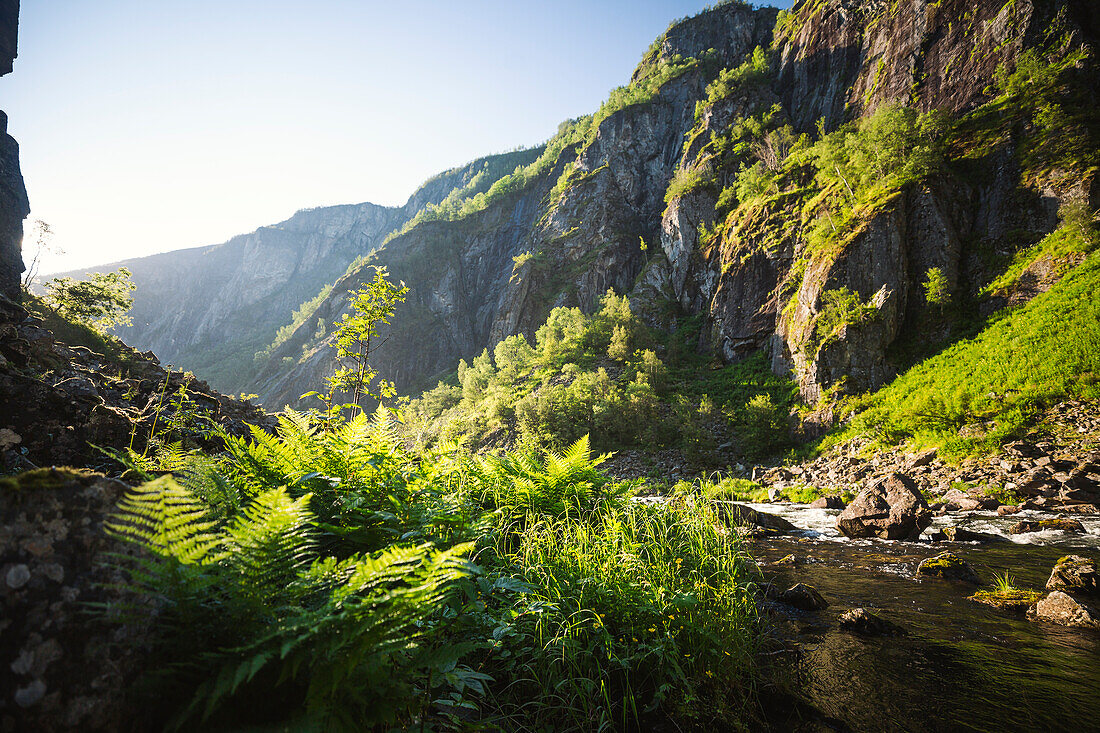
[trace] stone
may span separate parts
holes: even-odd
[[[23,564],[17,564],[10,568],[7,573],[5,579],[6,583],[9,588],[16,589],[22,588],[30,579],[31,575],[27,565]]]
[[[951,552],[945,552],[919,562],[917,569],[917,576],[937,577],[948,580],[956,580],[969,583],[980,584],[979,576],[967,562]]]
[[[797,529],[793,524],[779,516],[759,511],[745,505],[729,502],[714,502],[718,516],[728,524],[739,526],[754,526],[778,532],[785,532]]]
[[[1067,626],[1093,628],[1100,628],[1100,614],[1094,609],[1080,603],[1071,596],[1061,591],[1053,591],[1036,603],[1035,607],[1029,610],[1028,614],[1030,618]]]
[[[835,510],[839,509],[842,510],[847,506],[844,501],[840,496],[833,495],[829,496],[820,497],[809,505],[812,508],[834,509]]]
[[[1001,516],[1013,515],[1018,513],[1023,509],[1018,505],[1002,505],[997,508],[997,514]]]
[[[925,500],[911,479],[901,473],[893,473],[873,484],[858,495],[836,519],[837,529],[847,537],[856,538],[878,537],[883,539],[906,540],[915,540],[931,522],[931,513]]]
[[[802,583],[798,583],[777,596],[779,601],[804,611],[814,611],[826,608],[829,604],[820,593],[811,586]]]
[[[1004,541],[1004,538],[994,534],[973,531],[962,527],[945,527],[943,532],[947,540],[958,542],[989,542]]]
[[[28,708],[36,704],[45,696],[47,687],[42,680],[34,680],[27,686],[16,689],[13,697],[17,705],[23,708]]]
[[[980,507],[980,502],[972,497],[968,494],[958,489],[950,489],[940,498],[948,511],[971,511]]]
[[[905,629],[872,613],[865,608],[860,607],[846,612],[839,617],[839,624],[841,629],[858,634],[868,636],[899,636],[908,634]]]
[[[1046,530],[1054,530],[1078,534],[1082,534],[1086,531],[1080,521],[1068,518],[1060,518],[1056,519],[1032,520],[1023,520],[1009,527],[1009,534],[1019,534],[1035,532]]]
[[[910,464],[911,467],[922,467],[931,464],[937,457],[937,450],[933,448],[919,454],[914,458]],[[859,611],[864,609],[855,609]]]
[[[1048,590],[1069,591],[1086,595],[1100,596],[1100,570],[1095,559],[1087,558],[1077,555],[1068,555],[1059,559],[1052,570],[1051,575],[1046,584]]]

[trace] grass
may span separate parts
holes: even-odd
[[[170,467],[175,473],[147,482],[127,495],[111,525],[116,535],[141,546],[139,560],[120,560],[139,605],[151,593],[166,600],[153,623],[151,666],[162,670],[142,690],[177,727],[247,728],[258,724],[333,730],[396,729],[468,730],[472,727],[568,731],[739,726],[749,713],[758,638],[753,567],[732,535],[706,503],[682,496],[653,507],[632,503],[603,475],[584,440],[558,455],[525,448],[499,458],[478,457],[456,448],[411,452],[398,441],[392,417],[382,409],[375,417],[324,426],[311,415],[287,411],[276,437],[255,430],[250,441],[223,436],[228,452],[217,456],[175,450],[153,457],[148,475]]]
[[[1006,572],[994,575],[993,588],[978,591],[968,598],[969,600],[1002,609],[1017,610],[1025,610],[1043,597],[1043,593],[1020,588],[1014,585],[1015,579]]]
[[[882,390],[855,403],[862,411],[853,419],[851,427],[830,442],[860,433],[888,446],[908,439],[922,447],[937,447],[944,458],[959,457],[992,449],[1028,430],[1045,406],[1066,398],[1095,398],[1100,396],[1100,257],[1094,253],[1053,287],[1025,305],[996,314],[976,337],[958,342],[941,353],[916,365]]]
[[[30,314],[42,320],[44,328],[51,332],[56,340],[70,346],[83,346],[101,357],[109,368],[116,369],[121,373],[126,374],[135,361],[135,351],[117,338],[99,331],[85,324],[67,319],[59,315],[46,306],[41,299],[33,295],[25,295],[22,304]]]

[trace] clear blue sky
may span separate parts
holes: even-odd
[[[561,120],[594,111],[610,89],[625,82],[646,47],[675,18],[696,13],[709,3],[704,0],[643,0],[536,2],[505,0],[464,2],[316,0],[308,3],[271,0],[32,0],[22,2],[18,59],[13,74],[0,79],[0,105],[9,115],[9,132],[20,142],[22,167],[35,217],[49,221],[66,256],[46,261],[44,270],[62,270],[218,241],[285,218],[304,207],[366,201],[399,205],[425,178],[478,156],[545,141]]]

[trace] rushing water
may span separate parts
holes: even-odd
[[[800,581],[813,586],[831,603],[827,609],[811,613],[792,612],[778,615],[776,646],[795,650],[792,685],[819,714],[808,718],[785,720],[778,727],[803,730],[996,731],[1100,731],[1100,631],[1069,628],[1027,620],[1022,614],[999,610],[967,600],[974,586],[937,579],[914,580],[916,566],[921,560],[950,548],[973,565],[987,586],[995,573],[1010,573],[1019,587],[1042,590],[1056,560],[1069,552],[1100,557],[1100,516],[1073,515],[1087,527],[1085,536],[1052,531],[1010,536],[1006,529],[1020,519],[1053,517],[1050,513],[1029,512],[1005,518],[989,512],[958,513],[937,518],[929,532],[950,524],[1002,537],[1003,541],[973,543],[846,540],[835,530],[836,511],[785,504],[759,504],[755,509],[783,516],[802,531],[793,535],[756,538],[752,550],[766,577],[782,589]],[[862,606],[908,630],[905,637],[867,638],[840,631],[837,618],[847,610]],[[800,561],[791,567],[773,563],[791,553]]]

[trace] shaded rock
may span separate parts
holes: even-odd
[[[1054,530],[1079,534],[1083,534],[1085,529],[1079,520],[1065,518],[1057,519],[1035,520],[1021,520],[1008,529],[1011,534],[1019,534],[1035,532],[1046,530]]]
[[[1060,590],[1096,596],[1100,596],[1100,574],[1096,560],[1076,555],[1069,555],[1059,559],[1053,569],[1051,575],[1046,584],[1047,590]]]
[[[829,496],[820,497],[809,505],[812,508],[837,509],[843,509],[847,506],[844,501],[840,496],[833,495]]]
[[[846,612],[840,616],[839,621],[840,629],[866,636],[898,636],[907,634],[905,629],[872,613],[866,609],[861,607]]]
[[[956,580],[975,584],[979,584],[980,580],[976,572],[967,562],[951,552],[945,552],[920,562],[917,568],[918,576],[938,577],[949,580]]]
[[[1068,626],[1095,628],[1100,628],[1100,614],[1094,609],[1080,603],[1069,595],[1061,591],[1054,591],[1036,603],[1035,607],[1028,611],[1028,616],[1033,619]]]
[[[1022,510],[1022,507],[1015,505],[1002,505],[997,508],[997,515],[1003,516],[1012,515],[1018,513]]]
[[[927,504],[911,479],[901,473],[893,473],[860,493],[837,518],[836,528],[846,536],[855,538],[874,537],[885,539],[916,539],[931,522],[931,514]]]
[[[728,502],[715,502],[716,510],[720,519],[730,525],[749,526],[754,526],[778,532],[785,532],[797,529],[793,524],[779,516],[759,511],[745,505]]]
[[[828,603],[821,594],[812,587],[802,583],[798,583],[777,596],[779,601],[804,611],[813,611],[826,608]]]
[[[993,534],[972,531],[961,527],[944,527],[943,532],[947,540],[958,542],[992,542],[1005,541],[1003,537]]]
[[[0,667],[7,676],[3,704],[4,730],[141,730],[149,711],[134,710],[127,690],[143,669],[149,636],[137,621],[124,626],[108,623],[101,615],[89,614],[89,608],[119,608],[123,603],[123,574],[112,563],[137,550],[106,535],[103,524],[129,486],[96,474],[68,469],[40,469],[0,479],[0,567],[6,568],[0,588]]]

